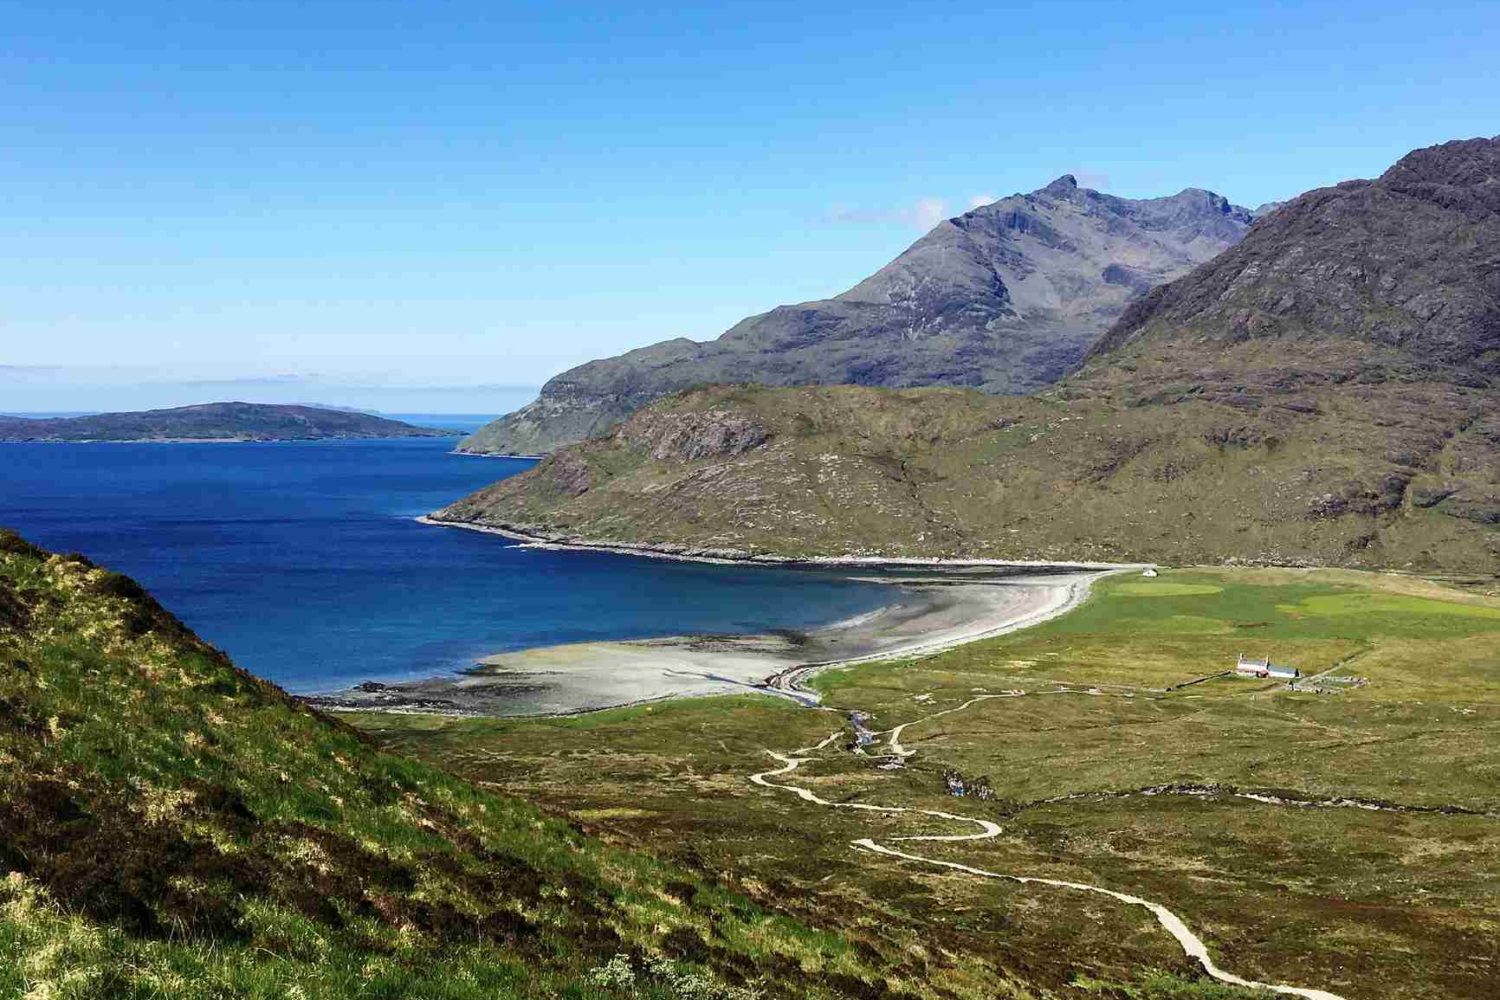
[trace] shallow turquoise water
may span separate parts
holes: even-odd
[[[529,461],[452,456],[448,439],[254,444],[0,444],[0,526],[14,528],[44,547],[77,552],[135,577],[206,639],[227,650],[242,666],[298,692],[326,691],[367,679],[388,681],[460,670],[484,654],[560,642],[811,627],[872,610],[889,600],[889,588],[816,571],[701,565],[596,553],[525,550],[494,536],[417,524],[413,518],[501,477],[525,470]]]

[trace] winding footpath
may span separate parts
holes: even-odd
[[[857,850],[985,878],[1030,885],[1035,884],[1106,896],[1125,904],[1145,908],[1178,943],[1186,955],[1197,961],[1209,977],[1225,984],[1314,1000],[1347,1000],[1340,995],[1320,989],[1259,982],[1241,977],[1216,965],[1204,941],[1192,932],[1184,920],[1164,905],[1147,899],[1093,884],[994,871],[897,849],[867,837],[850,842]],[[767,751],[781,766],[749,776],[752,783],[791,794],[808,803],[829,808],[888,814],[911,814],[978,827],[974,832],[958,834],[930,834],[889,838],[890,843],[979,841],[997,838],[1004,830],[999,824],[986,819],[935,810],[854,802],[836,802],[824,799],[808,788],[771,779],[784,778],[837,742],[846,730],[838,729],[816,745],[783,752]],[[1009,691],[1002,693],[981,695],[959,705],[872,735],[886,737],[886,754],[899,763],[916,753],[900,742],[906,728],[962,711],[989,699],[1025,697],[1025,691]],[[1039,623],[1069,611],[1087,596],[1088,584],[1070,586],[1064,600],[1050,600],[1047,607],[989,634],[1000,634]],[[812,672],[830,664],[805,666],[778,676],[776,687],[794,692]],[[810,702],[816,704],[816,694],[803,690]]]

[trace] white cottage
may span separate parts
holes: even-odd
[[[1239,654],[1236,666],[1236,674],[1243,677],[1295,679],[1301,676],[1300,672],[1296,667],[1274,664],[1267,658],[1258,659]]]

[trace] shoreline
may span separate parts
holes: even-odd
[[[1005,569],[1045,572],[1112,572],[1156,568],[1156,563],[1063,562],[1039,560],[966,559],[853,554],[834,556],[787,556],[730,549],[704,548],[670,544],[656,545],[619,540],[595,539],[539,533],[533,526],[503,525],[495,526],[466,521],[442,520],[429,515],[415,517],[418,523],[500,536],[519,543],[522,547],[552,550],[600,552],[672,560],[727,565],[766,565],[779,567],[954,570],[971,569]]]
[[[546,455],[518,455],[467,451],[455,448],[448,453],[457,456],[492,459],[508,459],[534,461],[542,461]],[[470,436],[466,433],[465,437]]]
[[[197,438],[175,437],[63,439],[50,438],[0,439],[0,445],[85,445],[152,444],[170,445],[183,444],[224,444],[228,445],[282,443],[312,443],[350,441],[371,441],[439,440],[458,436],[454,433],[412,434],[393,436],[337,435],[314,437],[215,437]]]
[[[923,643],[899,651],[795,666],[766,679],[767,688],[784,693],[814,705],[821,700],[817,693],[807,688],[805,682],[820,672],[888,659],[932,656],[971,643],[1023,630],[1066,615],[1086,602],[1095,583],[1103,577],[1126,571],[1118,569],[1078,575],[1063,587],[1057,588],[1063,593],[1051,595],[1053,599],[1037,610],[997,622],[987,622],[971,633],[940,636]]]
[[[540,647],[486,657],[462,675],[391,684],[363,684],[335,694],[305,698],[321,710],[436,714],[463,717],[524,717],[569,716],[672,699],[750,693],[773,695],[813,706],[820,699],[804,682],[826,669],[939,653],[968,643],[1032,627],[1073,610],[1085,600],[1098,579],[1133,567],[1080,571],[1067,567],[1045,574],[1023,572],[982,577],[891,579],[880,582],[893,588],[892,600],[878,609],[801,634],[790,633],[720,636],[690,636],[575,643]]]

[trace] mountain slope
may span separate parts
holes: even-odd
[[[424,765],[376,751],[362,736],[234,667],[126,579],[75,556],[55,556],[0,531],[0,995],[55,998],[152,997],[484,998],[541,997],[749,1000],[755,993],[726,984],[752,982],[779,996],[934,996],[902,955],[806,927],[688,872],[600,843],[514,799],[491,794]],[[637,971],[639,992],[617,984],[596,969],[618,953]]]
[[[1118,323],[1092,347],[1089,356],[1115,368],[1128,359],[1178,359],[1186,346],[1197,352],[1258,341],[1278,342],[1301,359],[1329,353],[1357,353],[1366,369],[1390,377],[1431,379],[1485,386],[1500,370],[1500,156],[1495,139],[1453,142],[1409,154],[1374,181],[1353,181],[1307,193],[1262,220],[1244,241],[1182,279],[1160,287],[1130,307]]]
[[[1017,399],[950,391],[707,389],[664,400],[601,439],[559,453],[526,475],[497,484],[438,512],[437,519],[510,527],[545,536],[794,555],[876,552],[892,555],[1309,563],[1500,573],[1500,408],[1492,384],[1500,320],[1500,139],[1447,144],[1411,154],[1379,179],[1309,192],[1257,223],[1238,247],[1132,306],[1079,372],[1040,397]]]
[[[1500,486],[1491,456],[1500,435],[1500,413],[1471,391],[1369,388],[1343,396],[1318,393],[1252,409],[1204,398],[1141,406],[1118,400],[994,397],[956,389],[881,390],[858,387],[757,388],[709,387],[655,403],[607,436],[555,453],[533,470],[470,495],[432,515],[436,521],[487,526],[562,542],[607,542],[696,554],[810,556],[862,555],[1193,563],[1236,561],[1490,572],[1500,570]],[[1443,468],[1465,467],[1460,488]]]
[[[1250,213],[1209,192],[1192,188],[1170,197],[1132,201],[1083,188],[1066,175],[1036,192],[1012,196],[943,222],[876,273],[833,299],[783,306],[742,321],[712,343],[677,339],[580,366],[549,380],[536,402],[487,426],[461,443],[459,450],[480,453],[535,454],[593,436],[654,399],[699,384],[730,381],[772,385],[853,384],[897,387],[927,385],[967,386],[991,393],[1025,393],[1052,383],[1077,362],[1090,341],[1144,291],[1212,257],[1238,240],[1250,223]]]
[[[306,440],[338,438],[450,437],[454,432],[415,426],[404,422],[358,412],[309,406],[234,402],[219,402],[166,409],[102,414],[67,418],[28,418],[0,416],[0,441],[66,442],[71,441],[154,441],[171,440],[240,441]]]

